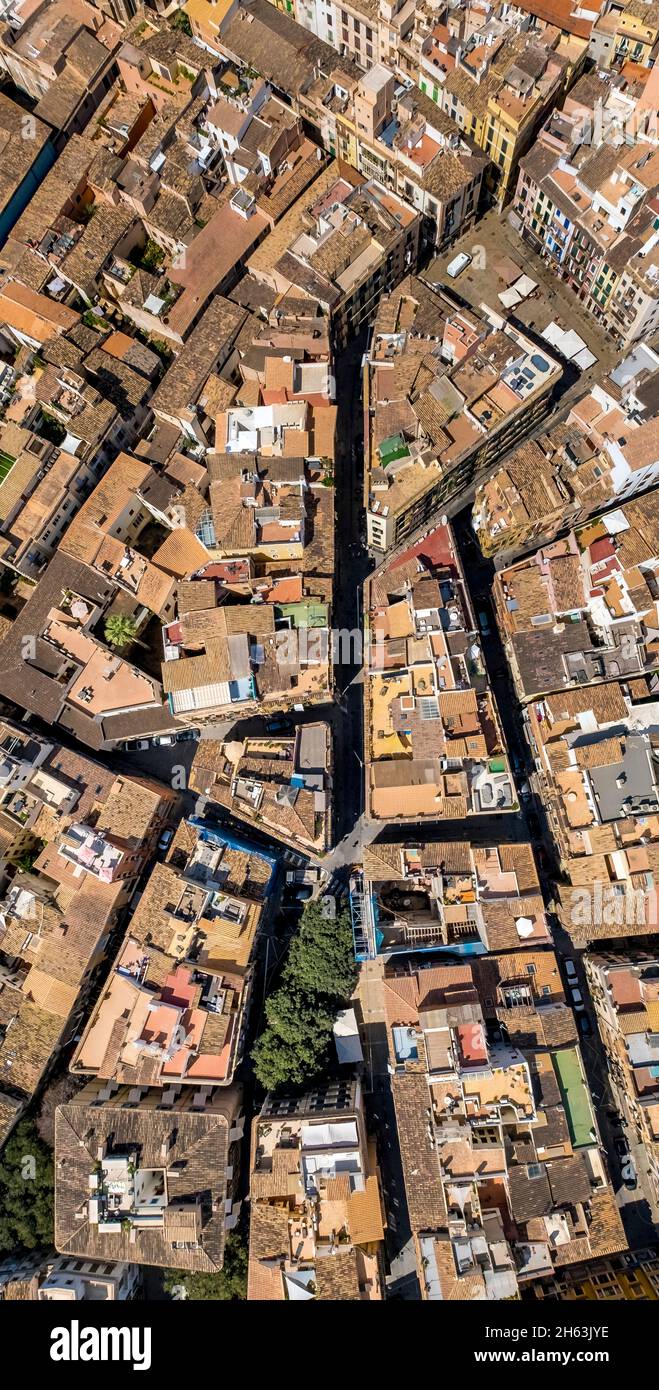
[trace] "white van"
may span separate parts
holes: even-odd
[[[471,255],[465,252],[460,252],[448,265],[446,271],[447,276],[451,278],[457,278],[471,263],[472,259]]]

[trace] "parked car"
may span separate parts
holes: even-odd
[[[623,1136],[615,1139],[614,1144],[614,1148],[617,1155],[623,1160],[624,1160],[630,1157],[628,1144],[626,1139]]]
[[[483,636],[488,636],[491,630],[488,618],[484,611],[480,611],[478,614],[478,621],[481,632]]]
[[[638,1184],[638,1177],[633,1159],[629,1156],[625,1161],[622,1167],[622,1176],[625,1187],[631,1190],[636,1189]]]
[[[267,722],[265,727],[267,733],[286,732],[292,730],[292,722],[286,718],[277,718]]]
[[[573,961],[568,959],[564,962],[566,977],[571,981],[577,981],[577,971]]]
[[[169,846],[174,836],[174,831],[171,827],[162,832],[158,840],[158,848],[161,852],[165,852]]]
[[[147,739],[136,740],[127,742],[123,745],[126,751],[144,751],[150,748],[150,741]]]
[[[160,736],[152,737],[151,743],[153,747],[162,746],[170,746],[175,744],[177,738],[173,735],[164,735]]]
[[[585,1037],[591,1035],[592,1031],[592,1027],[589,1018],[585,1012],[579,1015],[578,1020],[578,1024],[581,1035]]]
[[[578,1012],[582,1011],[585,1007],[580,989],[572,985],[571,992],[572,1001],[574,1009]]]
[[[471,264],[472,258],[470,254],[465,252],[461,252],[447,265],[446,272],[447,276],[452,279],[458,278],[461,273]]]
[[[198,729],[186,729],[176,734],[176,742],[182,742],[196,740],[199,738],[200,732]]]

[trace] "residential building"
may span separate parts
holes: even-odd
[[[126,777],[109,771],[81,755],[4,720],[1,731],[0,798],[0,831],[2,842],[2,892],[0,942],[0,1063],[3,1078],[0,1099],[0,1143],[5,1139],[63,1047],[75,1035],[96,970],[104,958],[110,934],[119,923],[139,877],[176,810],[178,797],[170,788],[143,777]]]
[[[584,960],[589,988],[607,1061],[607,1069],[616,1098],[630,1127],[630,1138],[643,1146],[655,1199],[659,1193],[659,1100],[656,1071],[656,1055],[659,1048],[657,958],[652,950],[630,950],[623,946],[619,953],[585,954]]]
[[[150,403],[156,419],[172,425],[193,443],[198,442],[204,447],[208,447],[209,441],[203,431],[204,414],[199,401],[200,394],[210,375],[219,373],[231,359],[237,338],[247,319],[246,310],[218,295],[203,313],[159,385]]]
[[[555,359],[497,316],[481,318],[469,310],[457,309],[453,301],[414,278],[408,278],[383,300],[376,317],[364,373],[367,535],[369,547],[384,554],[432,521],[440,507],[493,468],[497,459],[546,415],[562,371]]]
[[[161,684],[131,661],[115,653],[98,635],[112,615],[147,617],[147,611],[107,575],[57,551],[0,647],[0,688],[4,698],[44,719],[53,726],[60,723],[90,748],[98,749],[117,740],[164,732],[175,723],[163,704]]]
[[[253,1123],[250,1170],[250,1232],[247,1299],[263,1301],[355,1300],[370,1301],[383,1299],[383,1262],[384,1217],[374,1142],[367,1137],[360,1080],[347,1076],[334,1081],[324,1081],[304,1095],[268,1095]]]
[[[462,44],[455,55],[455,65],[438,88],[438,103],[486,154],[491,162],[488,171],[490,191],[499,206],[505,205],[515,191],[519,159],[534,143],[539,126],[564,93],[575,64],[583,64],[586,56],[585,44],[577,55],[556,28],[546,30],[541,36],[512,32],[501,20],[494,18]]]
[[[495,609],[517,693],[522,701],[557,689],[620,677],[630,678],[657,668],[659,656],[654,634],[657,622],[655,573],[659,562],[656,552],[659,548],[659,498],[654,491],[588,523],[495,575],[493,590]]]
[[[171,716],[190,722],[213,722],[226,715],[261,709],[265,712],[326,701],[331,688],[331,653],[329,637],[329,613],[327,603],[311,596],[283,605],[278,601],[278,585],[272,586],[270,603],[243,602],[230,605],[221,604],[223,566],[219,566],[220,583],[213,576],[214,565],[210,565],[205,579],[203,565],[197,558],[192,567],[200,571],[199,577],[179,587],[176,618],[163,629],[164,660],[162,666],[162,680]]]
[[[620,79],[600,82],[590,74],[575,85],[561,113],[550,115],[533,148],[522,159],[510,218],[521,234],[574,291],[584,308],[625,346],[648,338],[659,325],[658,271],[655,227],[659,186],[659,155],[656,145],[656,132],[650,128],[651,111],[641,107]]]
[[[37,579],[53,555],[72,516],[93,484],[91,460],[57,447],[38,434],[12,423],[5,423],[0,432],[0,446],[5,467],[0,487],[0,556],[3,563],[29,579]]]
[[[291,6],[268,7],[266,0],[251,0],[249,6],[239,6],[218,43],[218,50],[241,63],[243,84],[255,70],[288,100],[316,134],[326,151],[368,178],[377,180],[422,214],[424,238],[438,247],[445,245],[473,222],[477,214],[487,159],[472,141],[407,74],[401,81],[397,52],[377,52],[378,20],[371,0],[364,0],[364,5],[327,6],[324,0],[301,0],[294,21]]]
[[[65,1301],[128,1301],[139,1297],[141,1286],[141,1273],[136,1265],[115,1262],[99,1263],[92,1261],[78,1261],[54,1254],[46,1256],[39,1252],[6,1258],[0,1266],[0,1301],[40,1301],[44,1302]]]
[[[280,294],[300,294],[314,299],[331,319],[335,345],[342,348],[373,317],[381,296],[389,291],[416,265],[420,240],[420,218],[399,197],[372,180],[366,181],[332,161],[274,228],[265,242],[247,261],[250,274]]]
[[[624,1252],[564,1269],[551,1278],[538,1280],[534,1287],[536,1298],[565,1301],[656,1301],[659,1297],[659,1256],[655,1248]]]
[[[340,72],[319,77],[304,97],[311,115],[315,117],[325,147],[367,178],[375,178],[423,215],[423,235],[427,244],[441,249],[472,226],[478,213],[488,160],[449,116],[438,108],[422,88],[397,78],[392,69],[379,62],[356,82],[348,82]]]
[[[506,811],[516,805],[516,794],[495,703],[487,683],[479,636],[450,527],[442,524],[377,569],[365,585],[365,619],[369,641],[364,687],[366,814],[377,820],[463,819],[472,813]]]
[[[274,862],[271,856],[204,823],[182,821],[177,830],[165,863],[157,865],[146,883],[110,975],[88,1021],[71,1062],[71,1073],[137,1086],[229,1086],[241,1057],[258,935],[267,917]]]
[[[555,889],[562,923],[579,948],[591,942],[645,935],[656,918],[654,887],[659,800],[656,771],[657,707],[650,677],[639,677],[626,683],[614,681],[551,693],[526,706],[525,725],[537,771],[538,791],[554,842],[562,876]]]
[[[19,26],[4,22],[0,30],[0,70],[35,103],[34,112],[36,119],[51,126],[62,144],[69,135],[82,131],[110,86],[116,70],[112,56],[121,32],[118,25],[107,22],[99,10],[85,0],[77,0],[73,8],[67,0],[47,0],[43,3],[28,7],[25,16],[18,10]]]
[[[313,854],[323,855],[330,847],[332,840],[332,758],[330,725],[321,723],[309,723],[298,726],[293,737],[267,736],[222,741],[206,738],[199,742],[190,772],[189,788],[210,800],[211,804],[223,806],[238,818],[256,826],[295,848],[300,846]]]
[[[659,355],[645,344],[640,344],[605,377],[552,424],[552,430],[526,440],[506,461],[476,488],[472,522],[484,555],[507,554],[510,558],[536,543],[553,540],[560,530],[581,522],[615,502],[621,503],[655,485],[659,478],[657,451],[656,385],[659,380]]]
[[[95,1082],[84,1087],[71,1102],[57,1108],[55,1120],[55,1243],[60,1254],[86,1260],[115,1260],[216,1274],[222,1267],[226,1232],[237,1223],[240,1207],[237,1191],[240,1144],[244,1123],[239,1090],[205,1087],[196,1092],[174,1085],[168,1093],[144,1087],[136,1104],[136,1089]]]
[[[516,1299],[528,1284],[564,1265],[626,1249],[627,1242],[605,1167],[594,1112],[577,1045],[553,1045],[543,1037],[539,1046],[527,1036],[520,1046],[508,1041],[504,1030],[490,1029],[492,983],[476,973],[481,964],[492,969],[491,957],[483,957],[473,964],[425,965],[403,971],[391,964],[385,971],[384,994],[392,1086],[409,1214],[422,1297],[430,1301],[462,1299]],[[524,995],[543,954],[520,950],[503,991],[510,993],[512,1017],[519,1005],[516,981]],[[555,958],[548,952],[547,968],[562,994]]]
[[[531,844],[504,844],[479,848],[464,840],[413,845],[374,843],[363,850],[363,869],[355,871],[351,885],[351,910],[357,959],[413,953],[419,950],[447,953],[467,958],[499,950],[519,950],[522,946],[549,945],[550,936]]]

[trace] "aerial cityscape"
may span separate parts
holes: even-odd
[[[0,0],[0,1302],[338,1301],[545,1304],[659,1299],[659,0]]]

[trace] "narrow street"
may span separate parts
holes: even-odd
[[[363,749],[362,689],[358,680],[362,669],[360,641],[348,641],[346,635],[362,631],[362,585],[372,563],[362,544],[361,523],[363,472],[362,362],[368,336],[363,332],[336,360],[337,429],[335,455],[335,581],[333,601],[333,628],[336,634],[344,634],[334,672],[336,694],[334,730],[335,740],[334,760],[335,841],[338,845],[354,828],[362,809]]]

